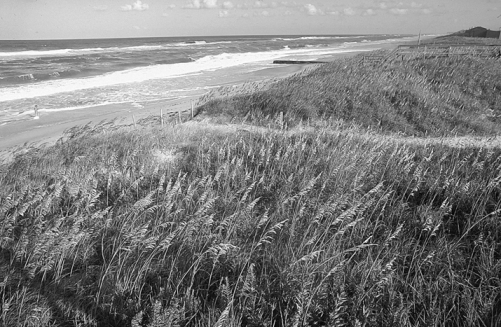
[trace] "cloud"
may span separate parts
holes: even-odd
[[[147,10],[149,7],[149,5],[144,3],[144,5],[141,0],[137,0],[133,5],[133,10],[142,11]]]
[[[371,16],[376,15],[376,11],[372,9],[368,8],[370,9],[365,10],[363,14],[361,15],[366,16]]]
[[[313,4],[306,4],[304,6],[307,11],[308,15],[313,15],[311,16],[318,15],[323,15],[323,12],[315,7]]]
[[[149,5],[145,3],[141,3],[143,2],[140,0],[138,0],[132,4],[127,4],[123,6],[121,6],[121,10],[124,11],[133,11],[131,10],[139,11],[143,11],[148,9],[149,7]]]
[[[309,3],[305,4],[303,1],[287,0],[252,0],[240,1],[226,0],[220,7],[224,9],[229,9],[236,8],[244,10],[252,10],[252,12],[246,15],[242,13],[242,17],[274,15],[279,14],[275,9],[284,8],[286,9],[281,13],[283,15],[292,15],[294,10],[300,11],[309,15],[325,15],[325,10],[317,5]],[[231,3],[231,5],[226,3],[227,2]]]
[[[276,6],[287,7],[296,7],[300,5],[301,4],[299,4],[294,1],[291,2],[287,1],[282,1],[278,2],[274,2],[278,5]]]
[[[267,8],[268,6],[268,4],[262,1],[258,1],[260,0],[256,1],[255,0],[253,7],[258,8]]]
[[[356,14],[355,10],[350,7],[348,7],[344,9],[343,12],[344,14],[348,16],[352,16],[356,15]]]
[[[385,1],[377,2],[369,6],[366,5],[359,8],[363,10],[362,12],[362,16],[370,16],[379,14],[384,13],[394,15],[407,15],[414,14],[416,15],[429,14],[433,11],[429,8],[425,7],[422,3],[415,1],[409,2],[405,2],[397,0],[387,0]]]
[[[191,0],[189,4],[185,6],[185,8],[196,9],[211,9],[218,8],[218,4],[217,1],[219,0]]]
[[[246,3],[242,4],[244,5],[240,5],[237,7],[252,8],[277,8],[281,6],[284,7],[290,7],[290,4],[286,1],[279,2],[273,1],[269,3],[265,2],[262,0],[257,0],[252,4],[250,5]]]
[[[197,9],[201,8],[201,2],[198,0],[192,0],[190,3],[185,6],[185,8],[188,8]]]
[[[298,11],[311,16],[320,15],[332,14],[333,10],[326,11],[326,7],[315,3],[315,4],[304,1],[288,0],[248,0],[244,1],[224,0],[220,0],[221,3],[218,7],[222,9],[232,9],[234,8],[252,11],[248,14],[243,13],[241,17],[282,15],[284,16],[293,15],[294,11]],[[191,2],[196,1],[200,2],[203,0],[190,0]],[[280,8],[284,8],[283,11],[279,11]],[[189,7],[193,7],[191,3]],[[199,7],[203,7],[202,3]]]
[[[204,6],[204,7],[209,8],[217,8],[218,4],[217,6],[217,0],[203,0],[202,2]]]
[[[409,10],[408,9],[398,8],[393,8],[389,10],[390,13],[396,15],[403,15],[407,14]]]
[[[230,1],[225,1],[224,3],[223,1],[222,7],[226,9],[229,9],[234,8],[234,4]]]
[[[97,5],[99,6],[95,6],[94,5],[93,10],[98,11],[106,11],[108,8],[108,6],[104,5]]]

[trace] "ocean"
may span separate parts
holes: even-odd
[[[187,97],[194,92],[201,94],[216,86],[231,83],[261,71],[276,67],[272,60],[319,60],[340,53],[376,49],[378,44],[403,41],[410,36],[400,35],[324,35],[320,36],[245,36],[142,38],[118,39],[63,40],[0,41],[0,125],[15,120],[30,119],[36,104],[43,111],[82,110],[100,105],[122,103],[138,103]]]

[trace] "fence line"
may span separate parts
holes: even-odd
[[[279,78],[271,78],[266,84],[262,81],[245,82],[245,83],[234,85],[223,85],[212,89],[196,99],[186,100],[180,100],[163,104],[160,104],[161,106],[159,117],[160,121],[159,122],[162,127],[165,125],[165,119],[170,119],[178,123],[182,123],[182,116],[187,114],[190,120],[194,118],[197,113],[195,109],[215,99],[229,97],[238,94],[251,93],[267,87],[271,84],[281,79]],[[157,121],[157,115],[151,115],[140,120],[139,124],[144,123],[152,123],[153,121]],[[168,109],[180,105],[186,105],[187,109],[178,109],[170,110]]]

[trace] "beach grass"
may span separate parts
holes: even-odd
[[[501,296],[500,153],[497,133],[500,104],[500,61],[466,57],[393,62],[378,67],[361,65],[357,58],[343,59],[274,83],[270,88],[246,95],[209,101],[194,121],[178,125],[112,128],[108,125],[76,128],[54,146],[28,149],[0,166],[0,266],[1,322],[6,326],[492,326],[501,324]]]
[[[315,120],[332,117],[387,132],[416,136],[487,135],[495,134],[499,129],[499,119],[501,104],[501,67],[497,59],[485,59],[467,56],[454,56],[447,58],[439,58],[432,60],[421,59],[402,61],[390,57],[388,61],[381,65],[364,65],[359,57],[349,58],[326,64],[308,74],[301,74],[274,84],[271,89],[228,99],[217,99],[201,107],[210,114],[248,115],[264,117],[277,117],[281,111],[287,118],[287,124],[294,124],[298,121]]]

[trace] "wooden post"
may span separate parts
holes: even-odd
[[[180,124],[182,122],[181,115],[181,109],[178,109],[178,118]]]
[[[136,123],[135,119],[134,114],[132,114],[132,118],[134,126],[135,129],[136,127]]]
[[[163,114],[163,109],[160,109],[160,116],[161,126],[163,129],[164,125]]]
[[[194,103],[192,99],[191,101],[191,117],[193,120],[194,116]]]
[[[284,116],[282,110],[280,113],[280,124],[282,131],[284,128]]]

